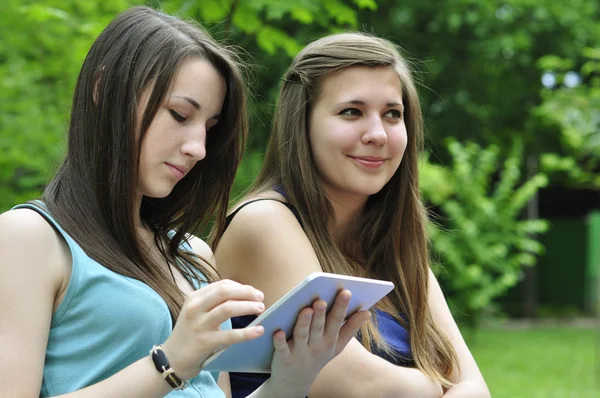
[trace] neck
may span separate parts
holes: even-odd
[[[138,241],[144,246],[151,248],[154,244],[154,234],[150,230],[144,223],[140,215],[141,210],[142,194],[136,194],[135,198],[133,215],[134,217],[134,225],[136,232]]]
[[[333,208],[334,214],[333,220],[328,223],[328,229],[334,241],[337,241],[343,232],[356,216],[362,212],[368,199],[368,196],[342,193],[337,192],[334,194],[326,189],[326,194]]]
[[[134,203],[133,212],[134,222],[134,226],[137,228],[143,228],[144,226],[143,222],[142,222],[140,214],[141,210],[142,194],[138,193],[136,193]]]

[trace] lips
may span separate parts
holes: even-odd
[[[386,158],[371,156],[349,156],[355,159],[360,160],[374,162],[384,161],[385,159]]]
[[[177,179],[182,179],[187,173],[189,169],[183,166],[171,164],[172,163],[165,163]]]
[[[371,169],[375,169],[381,167],[384,163],[386,159],[381,157],[371,156],[348,156],[352,159],[358,164],[364,167]]]

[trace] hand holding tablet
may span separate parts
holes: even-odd
[[[319,272],[310,275],[275,303],[246,327],[261,325],[265,328],[264,334],[256,339],[220,348],[204,362],[203,369],[211,371],[250,372],[263,373],[269,373],[273,354],[273,334],[279,330],[284,331],[287,339],[291,338],[296,319],[301,310],[312,305],[315,300],[321,299],[327,302],[327,307],[331,308],[338,293],[345,289],[350,290],[352,294],[347,313],[347,317],[360,310],[367,310],[392,290],[395,286],[391,282]]]

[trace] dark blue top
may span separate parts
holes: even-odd
[[[414,365],[410,344],[409,333],[392,315],[384,311],[374,308],[373,315],[375,321],[377,322],[378,330],[383,340],[389,345],[394,354],[391,355],[380,350],[376,347],[372,347],[372,352],[386,360],[398,366],[413,367]],[[356,337],[360,340],[360,336]]]
[[[381,336],[393,350],[393,356],[379,350],[375,347],[371,348],[373,353],[396,365],[403,366],[414,366],[410,344],[408,331],[391,315],[384,311],[373,308],[373,318],[377,325]],[[233,398],[245,398],[253,392],[269,378],[269,374],[259,373],[241,373],[231,372],[230,376],[232,395]],[[255,314],[250,316],[236,317],[231,319],[233,328],[244,328],[256,318]],[[262,198],[247,202],[227,217],[226,227],[227,227],[237,212],[246,205],[256,201],[267,200],[274,200],[276,199]],[[288,207],[302,225],[299,215],[296,209],[288,203],[279,201]],[[285,194],[282,189],[275,189],[280,193],[285,197]],[[360,340],[360,334],[356,338]]]

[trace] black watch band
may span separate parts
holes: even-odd
[[[182,380],[175,374],[173,370],[170,366],[167,358],[163,350],[161,345],[154,345],[150,351],[151,358],[157,371],[161,374],[166,381],[173,389],[178,390],[183,390],[189,386],[189,380]]]

